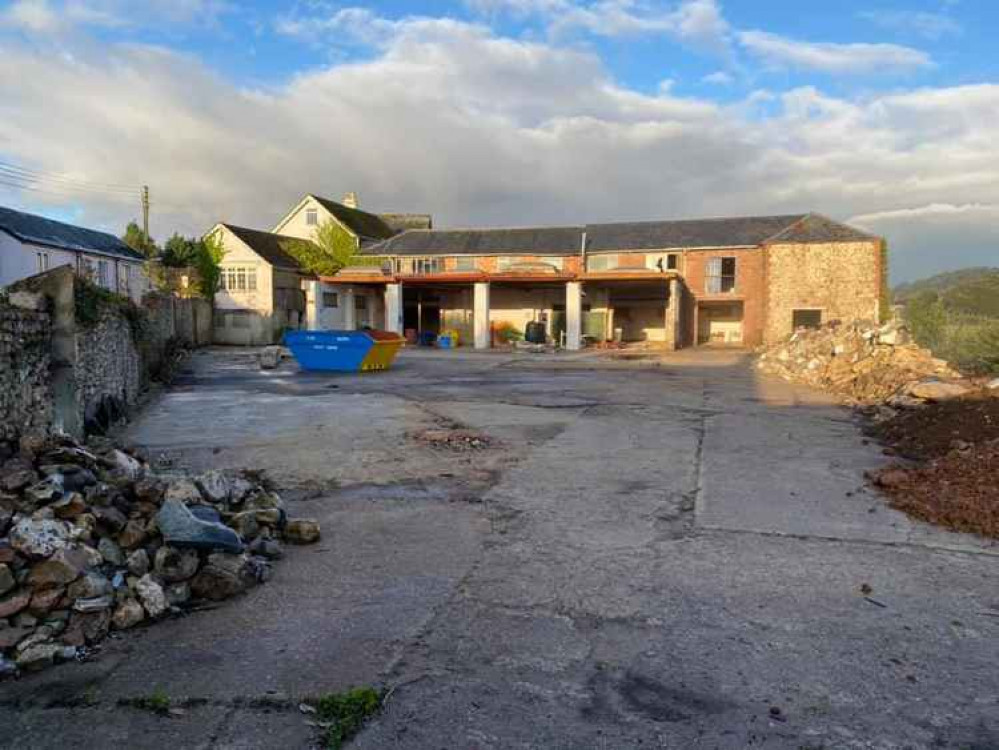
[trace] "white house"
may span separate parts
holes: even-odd
[[[88,278],[103,288],[128,296],[138,303],[149,289],[149,284],[143,268],[145,258],[112,234],[89,229],[6,208],[0,206],[0,288],[58,266],[69,265],[79,274]]]

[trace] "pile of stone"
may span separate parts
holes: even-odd
[[[62,437],[49,439],[22,439],[16,444],[0,442],[0,677],[84,656],[112,630],[122,630],[165,617],[205,600],[220,601],[268,579],[272,560],[282,557],[282,542],[309,543],[319,540],[319,526],[314,520],[288,520],[280,496],[247,476],[211,471],[195,476],[156,474],[140,456],[118,449],[105,440],[85,446]]]
[[[443,450],[460,453],[480,451],[492,446],[492,439],[482,434],[460,429],[433,429],[420,432],[414,437],[421,442],[436,450]]]
[[[893,322],[880,326],[866,322],[843,323],[835,321],[816,329],[799,329],[787,340],[763,352],[759,357],[758,366],[762,371],[779,376],[787,380],[817,387],[836,393],[855,403],[866,404],[886,402],[897,405],[949,398],[966,394],[974,390],[946,361],[936,358],[927,350],[915,344],[902,323]]]

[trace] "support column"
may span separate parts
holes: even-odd
[[[582,349],[582,284],[578,282],[566,282],[566,349],[574,351]]]
[[[403,335],[403,289],[401,283],[386,284],[384,300],[385,312],[385,330]]]
[[[309,330],[319,330],[321,326],[321,313],[322,305],[321,282],[317,280],[303,281],[303,285],[306,295],[306,328]]]
[[[343,324],[345,330],[351,331],[356,330],[356,310],[355,295],[353,287],[346,287],[343,295],[344,299]]]
[[[668,350],[676,351],[679,347],[679,315],[680,295],[679,285],[677,279],[673,278],[666,282],[667,294],[668,301],[665,311],[665,342]]]
[[[474,283],[473,323],[474,337],[474,348],[479,349],[489,349],[491,345],[490,306],[490,283]]]

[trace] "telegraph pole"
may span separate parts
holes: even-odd
[[[144,242],[147,252],[150,246],[149,221],[149,211],[150,207],[149,192],[149,187],[144,185],[142,189],[143,232]]]

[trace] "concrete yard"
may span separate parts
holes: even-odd
[[[124,437],[177,466],[263,469],[277,483],[295,515],[317,517],[324,527],[319,545],[290,549],[270,582],[235,600],[110,640],[96,658],[0,685],[0,748],[309,748],[317,735],[297,706],[301,698],[369,683],[391,689],[385,709],[352,743],[351,748],[426,750],[839,748],[987,750],[999,747],[999,547],[909,521],[864,487],[863,472],[884,462],[880,447],[864,440],[850,412],[814,392],[757,376],[744,353],[702,351],[614,361],[599,356],[406,351],[392,371],[361,376],[304,374],[291,363],[261,372],[248,350],[211,350],[194,354],[186,373],[135,420]],[[423,440],[459,430],[488,436],[487,448],[454,452]],[[158,690],[183,711],[168,718],[121,704]]]

